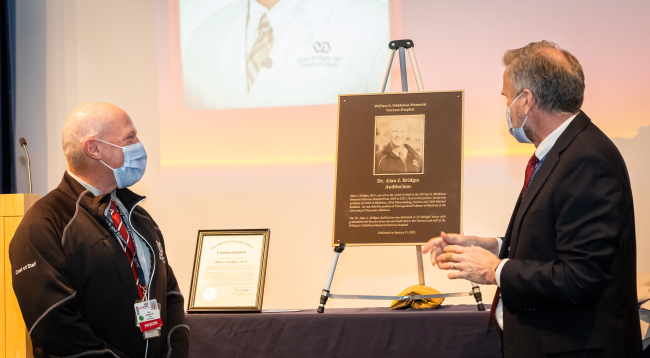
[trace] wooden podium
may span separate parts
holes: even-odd
[[[12,286],[12,271],[8,254],[9,244],[26,211],[38,200],[39,196],[32,194],[6,194],[0,196],[0,249],[1,253],[0,260],[0,285],[2,293],[0,297],[0,305],[2,309],[0,313],[0,358],[33,358],[31,342],[16,298]]]

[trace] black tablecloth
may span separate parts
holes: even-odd
[[[286,313],[206,314],[186,314],[186,322],[190,328],[190,356],[198,358],[221,357],[405,357],[501,357],[501,332],[496,324],[488,330],[487,324],[489,305],[486,311],[478,311],[475,305],[444,305],[434,310],[417,311],[413,309],[395,311],[387,308],[374,308],[326,309],[322,315],[313,310]]]

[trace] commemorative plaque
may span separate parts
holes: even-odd
[[[199,231],[188,308],[189,312],[253,311],[261,312],[262,304],[270,230],[223,230]]]
[[[442,92],[417,92],[351,95],[339,95],[338,132],[333,247],[343,242],[347,245],[421,245],[442,232],[460,232],[462,225],[463,113],[464,91],[446,91]]]

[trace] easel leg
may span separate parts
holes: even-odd
[[[396,50],[391,50],[388,56],[388,59],[385,68],[381,84],[380,83],[379,93],[384,93],[390,73],[394,57],[395,51]]]
[[[418,269],[418,273],[419,285],[423,286],[425,285],[424,274],[423,265],[422,250],[422,246],[417,244],[416,248],[416,252]]]
[[[340,253],[345,249],[345,245],[343,242],[334,248],[334,255],[331,266],[326,283],[325,287],[322,292],[320,300],[320,304],[316,311],[319,313],[323,313],[328,297],[334,274],[337,264]]]
[[[410,47],[408,50],[409,54],[409,57],[416,82],[418,89],[418,91],[424,91],[424,87],[422,82],[420,73],[415,56],[414,49],[414,47]]]
[[[404,47],[399,47],[400,69],[401,75],[402,91],[404,92],[408,92],[408,88],[406,71],[405,56],[405,51]]]

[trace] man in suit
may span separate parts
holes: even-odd
[[[443,233],[426,244],[424,252],[431,252],[431,261],[442,269],[455,270],[447,276],[453,279],[461,278],[483,284],[495,284],[499,286],[490,314],[490,322],[496,321],[503,330],[503,349],[505,357],[640,357],[642,353],[638,311],[636,303],[636,260],[635,227],[632,195],[626,166],[617,148],[591,121],[580,109],[583,101],[584,75],[578,60],[568,52],[549,42],[541,41],[507,52],[504,56],[503,94],[507,99],[508,108],[506,114],[511,134],[521,143],[533,143],[536,149],[526,168],[524,184],[505,235],[501,238],[487,238]]]
[[[213,109],[335,104],[340,93],[360,93],[377,92],[388,54],[389,28],[388,4],[373,0],[238,0],[214,13],[192,32],[182,57],[184,83],[185,107],[189,109]]]

